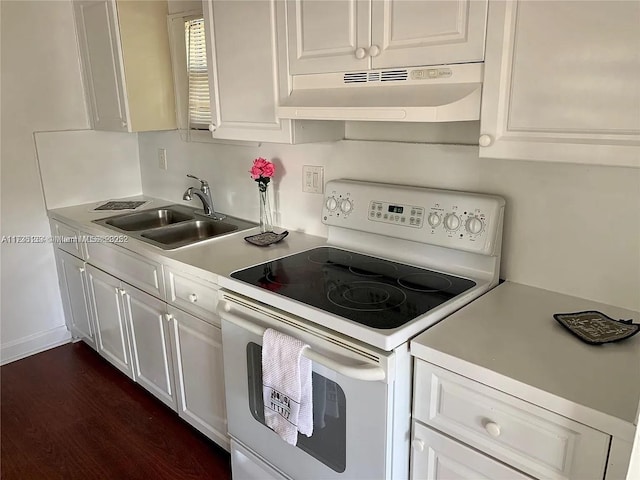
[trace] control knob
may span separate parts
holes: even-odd
[[[332,197],[328,197],[325,203],[326,208],[330,211],[334,211],[337,208],[338,204],[336,199],[334,198],[336,197],[330,196]]]
[[[444,220],[444,225],[447,230],[454,231],[458,229],[460,225],[460,220],[458,216],[453,213],[452,213],[448,215],[447,215]]]
[[[483,224],[481,220],[477,217],[473,216],[468,218],[465,224],[466,229],[469,233],[473,234],[477,234],[481,232],[483,228]]]
[[[427,220],[428,224],[433,228],[437,227],[441,222],[441,216],[437,213],[433,212],[428,215]]]
[[[350,212],[353,208],[353,206],[352,202],[348,199],[343,199],[340,204],[340,208],[342,212],[346,214]]]

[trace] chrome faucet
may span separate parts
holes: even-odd
[[[195,179],[201,182],[201,186],[200,189],[193,187],[188,188],[183,195],[183,200],[190,201],[192,200],[194,193],[202,202],[204,215],[212,218],[216,220],[221,220],[225,218],[225,216],[215,212],[213,202],[209,185],[207,181],[200,179],[193,175],[187,173],[187,177]]]

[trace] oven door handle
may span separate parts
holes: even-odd
[[[305,348],[302,353],[305,357],[349,378],[365,381],[383,381],[386,376],[385,371],[379,366],[364,363],[356,366],[351,366],[341,363],[315,351],[310,348]],[[218,309],[221,317],[230,322],[261,337],[262,337],[266,329],[242,317],[230,312],[225,307]]]

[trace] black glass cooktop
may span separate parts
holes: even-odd
[[[475,286],[475,282],[470,280],[331,247],[321,247],[232,273],[231,277],[370,327],[385,329],[396,328],[423,314]]]

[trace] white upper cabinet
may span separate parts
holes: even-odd
[[[292,74],[307,74],[454,63],[481,62],[484,57],[487,5],[487,0],[342,0],[329,2],[321,0],[292,0],[287,2],[287,13],[290,69]]]
[[[640,167],[640,2],[608,1],[549,2],[525,1],[494,2],[490,4],[481,121],[480,157],[570,162]]]
[[[210,129],[214,138],[220,139],[283,143],[295,143],[341,139],[343,135],[343,125],[324,122],[305,123],[277,118],[276,111],[280,99],[289,95],[290,85],[286,49],[286,26],[284,2],[276,0],[231,1],[225,0],[205,0],[203,4],[207,44],[207,53],[212,119]]]
[[[167,11],[167,2],[155,1],[75,0],[74,5],[75,20],[82,67],[86,99],[94,130],[129,132],[176,129],[175,107],[166,21]]]
[[[289,50],[289,63],[291,74],[320,73],[342,71],[364,70],[369,68],[370,60],[366,50],[370,44],[371,34],[370,14],[371,10],[370,1],[347,0],[335,1],[309,0],[293,0],[287,2],[287,18]]]

